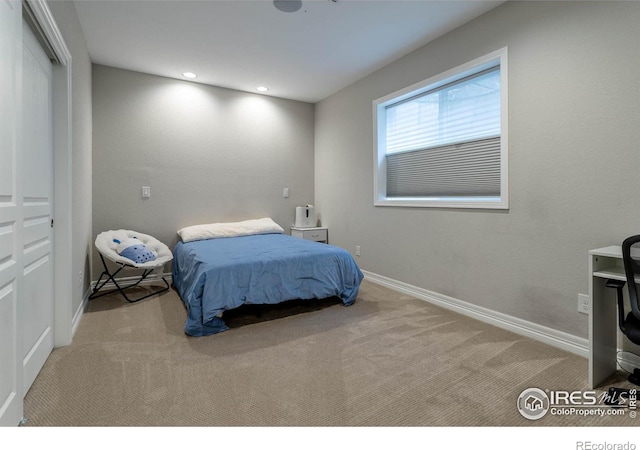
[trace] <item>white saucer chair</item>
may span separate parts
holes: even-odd
[[[92,299],[113,293],[118,291],[130,304],[169,290],[169,284],[163,276],[163,265],[173,259],[172,253],[166,245],[152,236],[130,230],[111,230],[100,233],[96,238],[95,245],[99,253],[104,269],[97,281],[88,299]],[[113,239],[123,242],[128,238],[135,237],[152,251],[156,252],[157,256],[155,260],[142,263],[137,263],[132,260],[118,254],[116,250],[118,245]],[[148,277],[150,281],[155,279],[164,283],[163,287],[145,295],[134,299],[130,298],[125,291],[138,285]],[[142,274],[127,281],[127,286],[121,286],[124,280],[117,281],[115,277],[125,268],[142,270]],[[110,280],[116,288],[108,291],[99,292]],[[114,272],[110,272],[106,260],[114,263],[119,267]]]

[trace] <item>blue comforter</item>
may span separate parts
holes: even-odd
[[[187,243],[180,242],[175,246],[172,272],[174,284],[187,308],[188,314],[184,330],[186,334],[193,336],[205,336],[229,329],[220,316],[225,311],[246,304],[274,304],[296,299],[322,299],[336,296],[341,298],[344,305],[351,305],[356,299],[363,275],[350,254],[343,249],[330,245],[296,238],[281,234],[268,234],[194,241]]]

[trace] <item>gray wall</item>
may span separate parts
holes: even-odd
[[[76,312],[82,303],[83,297],[89,291],[90,277],[90,260],[93,249],[92,222],[92,199],[91,195],[92,177],[92,109],[91,63],[82,29],[73,2],[69,1],[49,1],[47,4],[54,17],[72,57],[72,178],[71,182],[72,196],[72,269],[73,278],[72,283],[72,312]]]
[[[93,206],[93,234],[110,229],[131,229],[154,236],[172,248],[177,241],[176,231],[183,227],[196,224],[270,217],[287,230],[294,220],[295,206],[313,202],[314,188],[313,150],[314,132],[314,105],[171,79],[97,65],[93,65]],[[141,199],[141,186],[151,186],[151,199]],[[290,198],[283,198],[284,187],[290,188]],[[100,266],[94,265],[93,278],[97,278]]]
[[[353,251],[360,244],[362,256],[355,259],[363,269],[535,323],[586,338],[588,316],[577,314],[577,294],[588,293],[588,250],[620,243],[626,237],[640,232],[640,95],[640,3],[628,2],[509,2],[359,81],[316,105],[315,139],[316,205],[330,231],[332,243]],[[508,45],[509,95],[509,155],[510,209],[506,211],[373,207],[373,100]]]

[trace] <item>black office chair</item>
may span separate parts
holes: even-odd
[[[625,239],[622,245],[622,254],[626,278],[626,283],[628,287],[631,310],[625,318],[625,314],[623,298],[623,289],[625,281],[608,279],[605,286],[617,289],[618,318],[619,328],[628,339],[635,344],[640,345],[640,306],[635,279],[635,274],[640,275],[640,235],[636,235]],[[640,386],[640,368],[635,368],[633,372],[629,377],[629,381]],[[632,248],[638,251],[638,259],[633,258],[631,255]]]

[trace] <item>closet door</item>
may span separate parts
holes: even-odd
[[[16,159],[20,136],[20,117],[19,101],[21,54],[21,29],[22,23],[20,2],[12,2],[2,1],[0,5],[0,81],[0,425],[16,426],[23,416],[22,364],[21,346],[19,340],[17,283],[19,271],[19,263],[18,246],[21,241],[18,223],[19,215],[17,187],[17,163]]]
[[[53,137],[52,114],[52,65],[27,24],[23,22],[22,107],[23,136],[19,162],[21,167],[19,185],[22,221],[21,268],[18,285],[19,291],[18,304],[22,336],[23,394],[27,392],[53,348],[54,338],[53,231]]]

